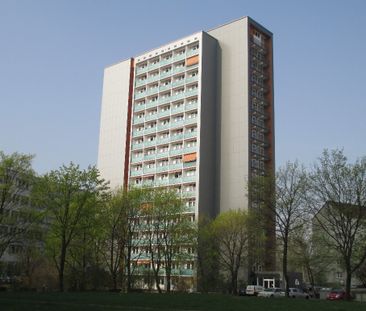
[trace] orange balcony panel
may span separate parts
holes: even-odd
[[[186,62],[186,66],[191,66],[197,64],[199,61],[199,56],[198,55],[191,57],[187,58]]]

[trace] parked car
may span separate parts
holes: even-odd
[[[246,288],[246,295],[253,296],[257,296],[259,292],[264,290],[265,289],[261,286],[255,285],[248,285]]]
[[[332,289],[327,295],[326,299],[329,300],[342,300],[346,298],[346,294],[344,290],[342,289]]]
[[[238,295],[241,296],[245,296],[246,294],[246,289],[244,288],[239,288],[238,291]]]
[[[302,298],[309,299],[309,294],[304,292],[302,292],[304,291],[298,288],[289,288],[289,297],[294,298]]]
[[[258,297],[272,298],[279,297],[283,297],[285,296],[285,292],[280,288],[267,288],[258,293]]]

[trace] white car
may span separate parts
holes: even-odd
[[[264,288],[262,286],[254,285],[248,285],[246,288],[246,295],[253,296],[257,296],[260,291],[263,291]]]
[[[309,294],[306,293],[301,290],[302,289],[296,288],[289,288],[289,297],[296,298],[302,298],[309,299]]]
[[[272,298],[279,297],[283,297],[285,296],[285,292],[280,288],[267,288],[258,293],[258,297]]]

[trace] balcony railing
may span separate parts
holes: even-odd
[[[188,138],[197,137],[197,131],[193,131],[195,132],[187,132],[184,134],[184,138],[186,139]]]
[[[193,117],[195,118],[188,118],[184,120],[184,123],[185,125],[197,123],[197,117]]]
[[[134,112],[136,112],[141,111],[145,109],[145,104],[141,105],[134,105]]]
[[[185,92],[185,96],[187,97],[191,96],[198,95],[198,88],[191,90]]]
[[[144,145],[144,143],[140,142],[142,143],[138,143],[132,144],[132,147],[131,145],[132,149],[133,150],[142,149]]]
[[[132,163],[141,162],[143,160],[143,156],[138,156],[136,157],[132,157],[131,162]]]
[[[184,125],[184,120],[180,120],[182,121],[171,122],[171,127],[174,128],[172,127],[176,128],[174,127],[180,127]]]
[[[171,150],[169,153],[171,157],[172,156],[173,156],[182,154],[184,149],[182,148],[180,149]]]
[[[183,178],[183,182],[194,182],[196,181],[196,177],[195,175],[193,176],[184,176]]]
[[[169,156],[169,152],[161,152],[160,154],[160,152],[156,154],[156,159],[165,158]]]
[[[143,135],[152,134],[150,133],[155,133],[156,131],[156,127],[152,127],[154,128],[149,128],[145,129],[143,133],[145,134]]]
[[[167,166],[158,166],[156,170],[157,172],[161,172],[168,171],[169,170],[169,166],[165,165]]]
[[[143,171],[141,170],[133,170],[130,172],[130,176],[134,176],[133,177],[142,175]]]
[[[156,154],[155,153],[153,154],[148,154],[144,155],[144,159],[145,161],[148,160],[152,160],[156,158]]]

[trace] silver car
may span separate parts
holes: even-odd
[[[289,288],[289,297],[296,298],[302,298],[309,299],[309,294],[306,293],[301,290],[302,289],[296,288]]]
[[[279,297],[283,297],[285,296],[285,292],[280,288],[267,288],[258,293],[258,297],[272,298]]]

